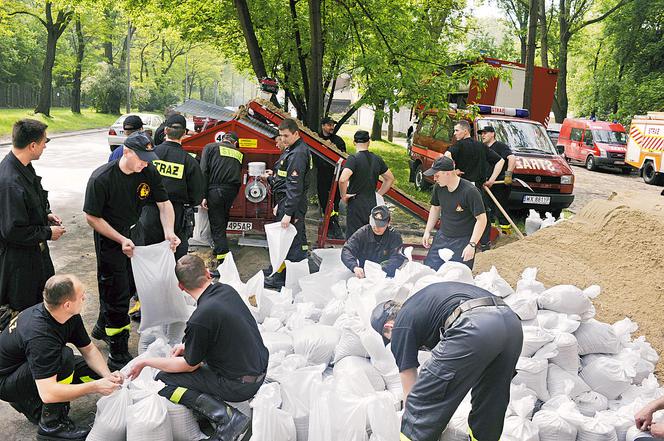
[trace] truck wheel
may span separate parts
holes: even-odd
[[[653,161],[647,161],[643,167],[642,174],[644,182],[651,185],[661,185],[664,181],[664,175],[657,172]]]
[[[595,159],[593,155],[589,155],[587,158],[586,163],[585,165],[587,170],[592,171],[598,170],[597,169],[597,165]]]
[[[431,184],[427,181],[426,181],[422,168],[422,164],[418,163],[416,168],[415,175],[415,185],[417,189],[423,191],[428,190],[431,186]]]

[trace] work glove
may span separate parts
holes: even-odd
[[[506,185],[511,185],[513,181],[512,174],[513,176],[513,172],[511,171],[507,171],[505,172],[504,183]]]

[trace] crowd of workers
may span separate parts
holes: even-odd
[[[168,241],[177,261],[175,271],[181,289],[197,301],[197,308],[187,323],[183,341],[168,358],[144,358],[133,363],[128,378],[137,377],[146,365],[160,370],[157,378],[165,384],[159,395],[192,409],[212,423],[212,440],[235,440],[247,429],[251,419],[226,403],[251,399],[264,381],[269,356],[252,314],[235,289],[215,279],[201,258],[187,254],[193,223],[193,206],[206,207],[218,266],[230,251],[226,231],[231,207],[241,186],[243,157],[236,134],[228,131],[219,142],[206,145],[198,162],[181,147],[187,132],[185,117],[174,113],[164,122],[163,141],[155,146],[136,115],[125,118],[126,141],[89,177],[83,209],[87,222],[93,228],[99,298],[99,315],[91,336],[108,344],[109,356],[106,362],[86,331],[80,314],[86,294],[82,282],[72,274],[55,275],[47,244],[67,233],[60,218],[50,211],[48,196],[31,163],[41,156],[48,142],[46,125],[34,120],[20,120],[13,126],[13,147],[0,164],[0,343],[0,397],[38,426],[38,440],[84,440],[88,430],[77,426],[68,418],[70,400],[92,393],[111,394],[126,380],[118,370],[133,360],[129,349],[131,297],[135,291],[130,261],[135,247]],[[509,386],[523,342],[519,318],[502,300],[475,286],[451,282],[431,284],[401,304],[390,300],[375,307],[370,323],[390,346],[400,370],[406,405],[401,428],[403,440],[436,440],[467,392],[472,389],[473,409],[469,418],[471,440],[498,441],[509,397]],[[481,188],[503,186],[497,193],[508,194],[515,159],[508,146],[496,141],[492,127],[483,128],[483,143],[472,139],[467,121],[459,121],[454,128],[457,142],[424,173],[435,181],[429,217],[421,241],[429,251],[424,263],[436,270],[444,263],[438,251],[447,248],[453,252],[451,260],[473,267],[476,249],[487,244],[488,220]],[[340,259],[360,279],[367,261],[377,262],[390,278],[405,261],[401,234],[392,226],[389,207],[377,204],[376,194],[386,194],[395,178],[381,157],[369,151],[370,133],[359,129],[354,136],[355,153],[348,156],[338,181],[339,194],[333,203],[330,235],[347,238]],[[284,119],[275,142],[282,155],[263,176],[273,193],[275,219],[284,229],[293,224],[297,232],[286,259],[297,263],[309,257],[304,217],[307,213],[309,177],[315,163],[320,207],[323,214],[335,176],[333,166],[318,158],[314,161],[294,119]],[[335,121],[323,119],[320,136],[345,152],[345,142],[334,133]],[[266,269],[265,286],[278,289],[285,284],[285,266]],[[432,360],[418,372],[417,352],[422,346],[432,351]],[[347,205],[345,235],[339,221],[339,201]],[[654,408],[643,410],[641,421],[646,423]],[[441,225],[432,241],[430,236],[439,220]],[[81,355],[75,355],[66,343],[76,346]]]

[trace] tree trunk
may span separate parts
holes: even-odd
[[[73,79],[73,84],[71,108],[72,112],[77,114],[81,114],[81,94],[82,72],[82,67],[85,51],[85,42],[81,23],[80,16],[77,16],[75,25],[77,44],[77,49],[76,64]]]
[[[293,22],[293,31],[295,43],[300,69],[300,73],[302,80],[302,86],[305,97],[309,98],[309,75],[307,67],[306,58],[303,49],[301,34],[299,28],[296,5],[298,0],[289,0],[290,11]]]
[[[559,65],[558,67],[559,71],[557,80],[556,95],[556,106],[554,106],[554,111],[556,122],[562,123],[567,114],[568,106],[567,85],[566,81],[567,73],[568,49],[569,37],[565,34],[560,38],[559,51]]]
[[[393,121],[394,112],[392,108],[391,107],[389,112],[388,129],[388,134],[387,132],[388,140],[389,142],[393,142],[393,134],[394,130]]]
[[[42,71],[40,94],[38,104],[35,110],[35,113],[40,113],[46,116],[50,116],[52,93],[52,72],[55,60],[57,41],[59,37],[54,29],[49,29],[47,33],[47,41],[45,57],[43,64]]]
[[[318,133],[323,104],[323,76],[322,72],[323,60],[323,45],[321,15],[321,0],[309,0],[309,11],[310,39],[311,43],[310,56],[311,59],[309,72],[310,76],[309,83],[309,93],[307,103],[308,114],[307,115],[307,126],[314,131]]]
[[[546,7],[545,0],[538,0],[539,6],[539,24],[540,22],[541,61],[542,67],[549,68],[548,53],[548,33],[546,11]]]
[[[382,100],[376,104],[370,137],[370,139],[374,141],[378,141],[382,140],[382,128],[383,118],[384,112],[385,100]]]
[[[534,72],[534,66],[536,47],[536,38],[538,19],[538,4],[540,0],[529,0],[529,18],[527,42],[526,67],[523,103],[523,107],[531,111],[532,111],[533,82]]]
[[[242,29],[249,54],[252,67],[258,79],[267,77],[267,72],[262,55],[262,52],[258,43],[257,39],[246,0],[233,0],[233,2],[237,12],[240,25]]]
[[[527,51],[527,38],[525,37],[520,37],[522,36],[519,37],[520,43],[520,61],[523,65],[524,64],[526,63]]]
[[[592,118],[596,117],[597,112],[597,108],[599,100],[599,88],[597,85],[597,70],[599,58],[602,46],[602,41],[600,40],[596,54],[594,58],[593,69],[593,104],[591,114]]]

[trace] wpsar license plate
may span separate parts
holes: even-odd
[[[550,203],[551,198],[548,196],[540,196],[528,195],[524,195],[523,198],[523,203],[533,204],[540,205],[549,205]]]
[[[253,225],[252,222],[238,222],[232,221],[228,223],[227,230],[236,231],[247,231],[252,230]]]

